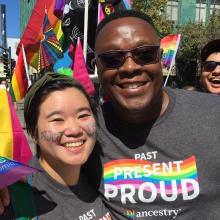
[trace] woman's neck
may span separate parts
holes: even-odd
[[[79,180],[81,166],[75,166],[67,165],[62,163],[56,162],[57,163],[51,162],[51,163],[46,160],[42,157],[40,157],[39,160],[39,162],[43,169],[55,180],[61,184],[71,186],[73,186],[77,184]]]

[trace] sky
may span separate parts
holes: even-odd
[[[0,0],[0,4],[5,4],[6,6],[6,34],[7,38],[18,38],[20,37],[19,24],[20,26],[19,9],[19,0]],[[1,40],[1,33],[0,35],[0,42]],[[1,24],[0,26],[1,28]]]

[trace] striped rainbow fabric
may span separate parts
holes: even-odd
[[[28,80],[26,76],[25,66],[24,61],[23,53],[22,50],[20,50],[16,65],[13,73],[10,87],[9,91],[11,95],[13,101],[16,102],[22,99],[25,95],[27,91],[28,87]]]
[[[16,182],[22,178],[24,176],[26,176],[38,171],[36,168],[33,168],[26,165],[22,163],[18,162],[14,160],[11,160],[5,157],[0,156],[0,180],[1,178],[0,185],[0,189],[4,188]]]
[[[5,87],[1,87],[0,90],[0,123],[0,156],[15,160],[25,164],[27,164],[32,157],[32,154],[26,137],[24,133],[19,120],[16,113],[12,103],[11,98]]]
[[[194,182],[198,182],[198,176],[196,163],[196,159],[194,155],[181,161],[172,161],[159,163],[155,163],[151,161],[129,159],[125,159],[117,160],[109,162],[104,165],[104,184],[110,184],[114,186],[119,189],[124,185],[129,184],[134,189],[138,190],[142,184],[149,183],[153,184],[156,191],[159,195],[161,192],[161,186],[162,182],[164,183],[163,187],[167,195],[172,194],[172,182],[175,181],[176,185],[175,184],[178,194],[183,193],[183,190],[190,192],[193,190],[191,184],[187,185],[185,189],[182,188],[182,182],[188,179]],[[146,187],[144,190],[149,191],[150,189]]]
[[[178,48],[181,36],[180,34],[174,34],[172,35],[168,35],[161,39],[160,46],[162,48],[163,52],[162,59],[163,65],[167,68],[171,68],[174,63],[174,62]]]

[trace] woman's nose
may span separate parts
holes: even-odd
[[[75,122],[70,122],[72,123],[66,123],[65,130],[64,129],[64,134],[67,136],[77,136],[82,134],[83,133],[83,129],[82,128],[79,124]]]

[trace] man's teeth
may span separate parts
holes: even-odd
[[[122,87],[123,88],[135,89],[145,84],[142,82],[138,83],[135,83],[123,84]]]
[[[65,146],[67,148],[72,148],[80,146],[85,142],[81,141],[78,141],[80,142],[76,142],[66,143]]]

